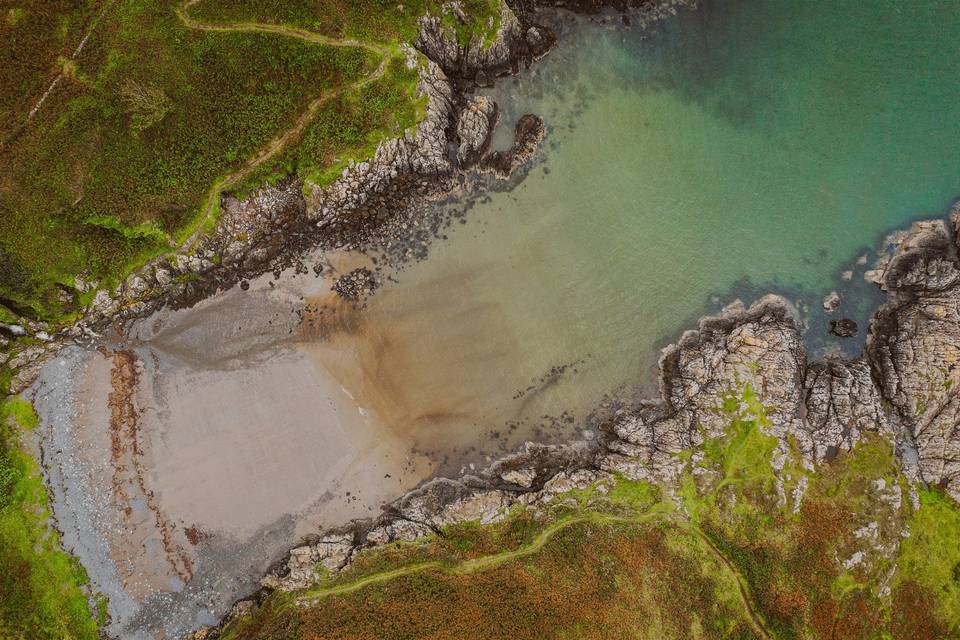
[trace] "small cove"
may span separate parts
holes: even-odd
[[[555,16],[560,46],[532,68],[485,91],[500,104],[501,120],[493,145],[505,148],[517,117],[531,112],[544,116],[549,133],[531,165],[508,183],[442,204],[459,213],[423,260],[380,270],[381,286],[362,309],[353,309],[331,293],[332,277],[371,263],[371,256],[337,253],[310,257],[326,266],[321,277],[286,271],[275,281],[270,273],[179,312],[164,311],[138,322],[108,347],[132,350],[138,365],[133,394],[146,483],[174,535],[171,543],[197,563],[193,581],[159,586],[152,602],[130,602],[116,623],[160,627],[176,617],[207,623],[209,601],[224,605],[253,587],[268,563],[309,534],[354,518],[376,516],[380,507],[435,473],[455,474],[530,439],[548,441],[591,436],[589,416],[606,400],[631,400],[654,395],[657,352],[703,316],[741,297],[747,303],[769,291],[783,293],[800,307],[811,351],[856,353],[879,295],[862,277],[883,237],[915,219],[943,215],[960,192],[959,2],[790,3],[783,0],[735,0],[705,3],[645,32],[624,28],[619,18]],[[77,446],[77,455],[99,460],[109,443],[83,434],[104,429],[115,364],[104,354],[77,347],[48,365],[47,381],[64,375],[74,386],[41,388],[45,420],[51,447]],[[861,322],[860,341],[828,338],[820,301],[833,288],[846,297],[840,312]],[[82,558],[98,584],[113,574],[99,547]],[[55,509],[77,508],[82,523],[101,506],[57,499]],[[102,467],[88,476],[109,482],[110,468]],[[208,583],[211,575],[230,575],[233,582]]]
[[[618,17],[558,21],[561,45],[529,72],[501,80],[488,94],[499,102],[502,120],[493,144],[505,148],[515,120],[524,113],[543,114],[549,130],[543,148],[528,174],[513,187],[493,192],[472,206],[464,221],[431,247],[429,259],[405,267],[370,300],[360,327],[349,335],[366,384],[389,390],[390,416],[419,423],[428,442],[451,430],[469,430],[490,449],[512,424],[528,437],[567,436],[605,397],[648,395],[654,390],[657,352],[700,317],[740,297],[747,303],[771,290],[796,301],[809,325],[806,338],[812,352],[856,354],[879,295],[862,277],[885,235],[917,218],[944,215],[960,190],[960,94],[957,83],[960,4],[953,2],[837,4],[753,0],[706,3],[646,32],[623,28]],[[842,314],[861,322],[860,340],[843,341],[827,335],[828,321]],[[845,305],[834,317],[820,311],[821,298],[833,288],[845,295]]]

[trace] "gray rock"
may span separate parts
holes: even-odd
[[[953,242],[953,234],[943,220],[926,220],[917,222],[907,231],[894,234],[886,241],[896,247],[894,253],[887,252],[881,255],[875,268],[869,272],[871,279],[879,284],[887,291],[916,293],[922,291],[944,290],[960,282],[960,270],[957,266],[957,257]]]
[[[235,618],[251,614],[256,606],[255,602],[251,600],[241,600],[232,606],[229,616],[231,618]]]
[[[832,291],[824,298],[822,304],[824,311],[831,313],[837,310],[841,304],[841,297],[836,291]]]
[[[790,303],[778,296],[767,296],[745,310],[737,305],[727,308],[722,315],[701,320],[698,331],[687,331],[676,345],[666,348],[660,358],[660,386],[663,397],[688,434],[689,444],[699,444],[701,432],[711,436],[721,433],[729,423],[729,417],[720,410],[731,396],[738,396],[748,384],[767,406],[766,417],[770,420],[776,435],[782,435],[797,422],[802,402],[801,388],[806,366],[806,358]]]
[[[806,415],[805,429],[809,437],[802,440],[809,442],[808,458],[817,463],[831,459],[838,452],[851,450],[865,432],[889,432],[889,427],[881,408],[879,389],[874,384],[869,366],[864,357],[850,362],[839,360],[828,360],[811,364],[804,383]]]
[[[506,517],[509,506],[513,503],[513,498],[505,492],[498,490],[477,492],[457,500],[445,506],[442,512],[432,518],[434,525],[439,528],[454,524],[475,521],[481,524],[489,524],[497,522]]]
[[[960,293],[956,288],[940,291],[934,291],[907,302],[890,305],[879,312],[873,326],[868,347],[871,360],[876,366],[884,399],[892,404],[901,423],[902,434],[917,450],[921,477],[927,482],[944,484],[955,498],[960,498],[960,406],[957,395],[960,382]]]
[[[154,271],[154,277],[160,287],[167,287],[173,282],[173,276],[169,270],[162,266],[158,266]]]
[[[27,331],[23,326],[16,324],[10,324],[0,323],[0,331],[2,331],[13,337],[22,337],[27,335]]]
[[[528,489],[532,487],[537,473],[531,469],[516,469],[504,471],[500,474],[500,478],[505,482]]]
[[[526,31],[508,4],[503,1],[497,31],[491,42],[485,42],[482,38],[473,36],[464,47],[459,44],[456,31],[443,23],[442,15],[428,15],[420,19],[416,47],[438,64],[449,75],[473,78],[479,70],[490,75],[499,75],[513,70],[520,60],[529,60],[530,48],[526,38]]]
[[[460,142],[457,155],[459,166],[465,167],[476,162],[487,147],[492,129],[495,123],[497,112],[497,106],[493,101],[484,96],[474,96],[461,113],[457,125],[457,136]]]

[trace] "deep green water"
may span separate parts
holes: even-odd
[[[544,115],[550,131],[538,164],[519,184],[472,208],[468,221],[432,247],[430,258],[403,271],[373,299],[368,313],[388,334],[374,366],[414,414],[443,396],[445,411],[417,416],[442,428],[468,424],[495,425],[569,410],[581,416],[607,392],[651,382],[657,350],[691,325],[699,315],[735,298],[775,289],[816,308],[828,290],[848,286],[853,300],[847,311],[861,319],[875,302],[854,259],[879,245],[885,234],[919,217],[944,215],[960,188],[960,2],[897,1],[745,0],[709,2],[645,33],[608,26],[566,27],[561,46],[531,72],[501,81],[493,92],[505,114],[496,144],[505,144],[515,117],[527,111]],[[576,372],[518,400],[510,397],[556,365],[581,360]],[[823,316],[811,313],[810,343],[826,346]],[[845,269],[856,269],[852,286],[839,278]]]

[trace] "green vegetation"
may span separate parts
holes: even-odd
[[[400,42],[414,42],[417,36],[417,19],[426,14],[441,15],[443,24],[454,30],[461,45],[466,45],[471,38],[480,38],[485,44],[492,41],[499,26],[500,0],[460,0],[461,10],[457,15],[451,11],[442,13],[443,0],[412,0],[402,3],[390,0],[250,0],[240,3],[229,0],[204,0],[190,9],[192,15],[201,20],[223,24],[236,24],[259,22],[284,25],[310,30],[334,38],[348,38],[385,44]]]
[[[348,38],[388,44],[400,41],[413,42],[417,34],[417,18],[426,13],[429,7],[425,0],[413,0],[402,3],[390,0],[247,0],[241,3],[228,0],[204,0],[190,9],[190,13],[199,20],[224,24],[254,22],[279,24],[306,29],[334,38]]]
[[[467,46],[472,39],[479,37],[483,46],[489,45],[493,40],[499,27],[499,19],[500,5],[499,0],[460,0],[461,11],[457,13],[450,11],[443,14],[442,19],[442,24],[456,33],[458,43],[463,47]]]
[[[290,606],[288,596],[276,596],[254,615],[227,632],[227,638],[460,638],[481,636],[485,638],[752,637],[750,621],[736,595],[735,579],[695,535],[659,524],[643,525],[595,517],[571,520],[550,530],[552,535],[529,554],[513,553],[502,561],[486,563],[473,571],[458,567],[448,571],[438,566],[407,565],[408,571],[395,571],[389,580],[369,583],[361,588],[322,598],[310,608]]]
[[[416,88],[418,74],[415,69],[408,69],[402,57],[393,57],[387,65],[383,77],[354,92],[343,94],[323,104],[315,117],[307,127],[299,143],[272,161],[264,164],[243,181],[238,190],[251,189],[285,176],[297,175],[320,187],[326,186],[336,179],[352,159],[358,161],[372,156],[379,141],[389,137],[398,136],[422,118],[425,112],[425,100],[419,97]]]
[[[951,631],[954,635],[960,632],[960,509],[952,499],[937,489],[921,490],[919,495],[921,507],[913,516],[910,522],[910,536],[901,543],[901,553],[898,561],[900,569],[895,596],[909,600],[919,597],[920,602],[913,606],[935,606],[938,614],[944,620],[953,621]]]
[[[118,280],[137,262],[168,249],[168,238],[190,224],[209,187],[217,177],[241,165],[278,132],[291,125],[312,97],[366,76],[379,64],[375,56],[360,48],[323,46],[276,34],[202,32],[186,28],[177,17],[172,2],[117,1],[102,16],[81,54],[71,62],[76,71],[61,80],[32,121],[0,153],[0,294],[32,314],[51,318],[72,310],[58,297],[56,283],[72,285],[73,275],[86,269],[97,279]],[[1,29],[21,31],[29,26],[33,8],[27,6],[25,19]],[[36,94],[20,94],[19,105]]]
[[[72,287],[77,273],[111,288],[137,265],[212,227],[220,188],[250,189],[279,176],[296,174],[322,186],[332,181],[349,161],[370,156],[379,141],[413,126],[425,112],[416,92],[416,72],[405,67],[399,43],[415,40],[418,16],[439,10],[440,2],[425,0],[403,3],[364,0],[295,2],[204,0],[181,5],[173,0],[117,0],[95,6],[85,2],[27,0],[7,9],[0,25],[0,46],[9,70],[0,81],[0,284],[0,302],[10,313],[61,322],[76,316],[84,301]],[[486,38],[499,8],[499,0],[468,1],[457,27],[460,36],[474,31]]]
[[[898,470],[890,444],[874,436],[811,473],[803,468],[797,453],[789,454],[778,472],[771,465],[778,441],[767,433],[766,410],[750,386],[729,396],[720,411],[730,418],[725,434],[705,440],[701,453],[684,452],[687,469],[673,498],[665,487],[622,479],[558,496],[546,511],[515,507],[498,525],[459,524],[418,543],[398,543],[360,554],[347,571],[299,594],[274,593],[260,609],[228,626],[227,638],[454,638],[482,636],[486,638],[862,638],[879,639],[953,638],[960,630],[960,507],[937,491],[922,491],[919,511],[910,506],[908,484]]]
[[[41,639],[51,638],[82,639],[99,639],[98,625],[91,614],[87,595],[83,587],[87,581],[86,574],[77,561],[60,550],[58,534],[50,527],[46,493],[37,463],[20,448],[21,433],[35,428],[38,420],[30,404],[21,399],[8,399],[0,403],[0,638]]]

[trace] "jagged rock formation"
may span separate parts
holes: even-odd
[[[883,399],[891,405],[903,446],[917,450],[920,477],[926,482],[943,486],[955,499],[960,499],[960,402],[958,396],[960,345],[960,291],[956,241],[960,220],[960,211],[954,211],[949,228],[943,221],[917,222],[901,242],[901,247],[883,268],[883,286],[894,300],[878,313],[873,324],[868,353],[874,366]]]
[[[474,163],[485,150],[492,130],[496,122],[497,110],[495,102],[484,96],[474,96],[469,101],[466,108],[461,112],[457,125],[457,136],[459,143],[457,158],[460,165],[464,166]]]
[[[445,24],[442,15],[428,15],[420,19],[420,30],[416,46],[438,64],[448,75],[475,81],[484,86],[493,77],[516,71],[536,57],[546,52],[554,42],[553,34],[542,27],[524,25],[507,3],[502,3],[495,35],[489,42],[479,35],[472,35],[464,44],[459,41],[455,29]],[[449,2],[444,5],[443,11],[451,14],[456,19],[464,21],[466,17],[459,15],[457,2]]]
[[[534,153],[545,134],[545,128],[543,120],[539,117],[528,113],[520,118],[515,127],[513,147],[505,152],[495,150],[485,155],[478,164],[480,170],[505,178],[509,176]]]
[[[869,365],[863,357],[850,361],[832,359],[816,362],[810,365],[804,382],[806,430],[813,445],[809,455],[812,462],[817,463],[829,460],[839,451],[850,451],[865,431],[877,431],[893,435],[883,412],[879,391],[873,381]]]

